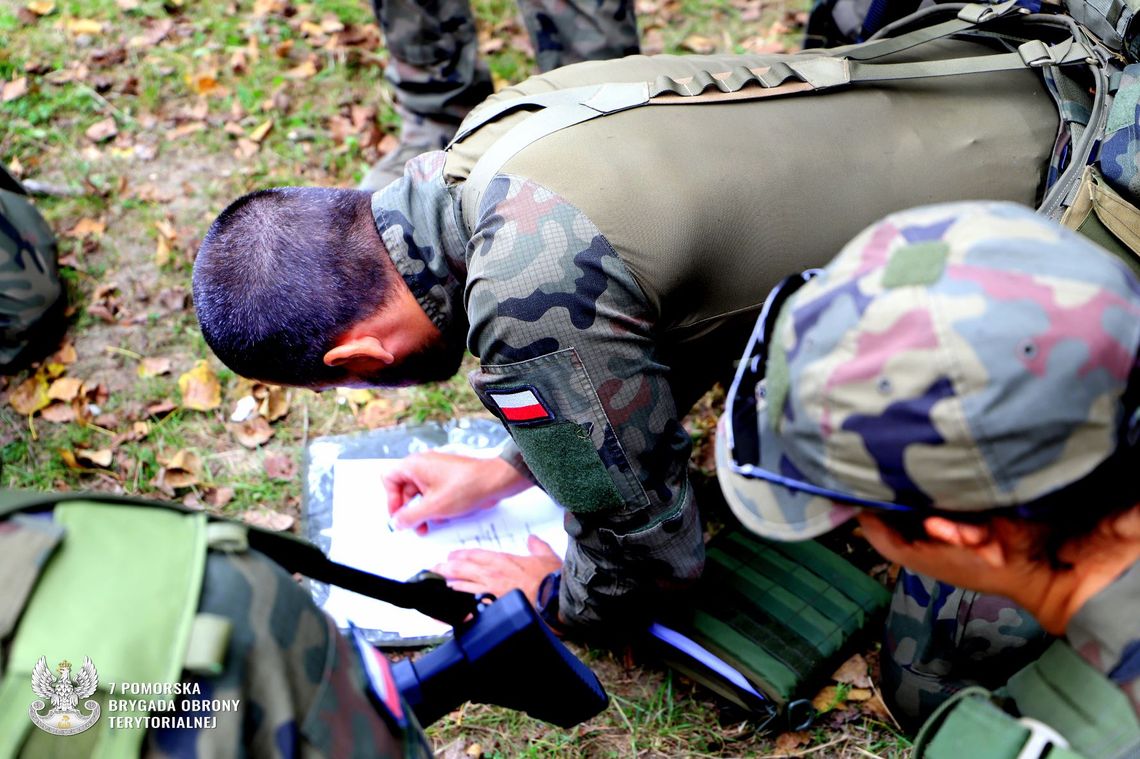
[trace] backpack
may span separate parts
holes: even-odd
[[[64,315],[66,299],[57,266],[55,237],[42,217],[28,199],[26,190],[0,165],[0,373],[9,374],[44,356],[56,347],[65,327]]]

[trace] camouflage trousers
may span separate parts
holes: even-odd
[[[881,663],[883,695],[893,714],[904,728],[915,731],[943,701],[967,686],[980,685],[992,690],[1004,685],[1010,676],[1040,656],[1052,639],[1028,613],[1008,599],[962,589],[904,569],[900,574],[888,616]]]
[[[475,22],[468,0],[373,0],[376,16],[382,28],[390,57],[385,75],[394,87],[402,110],[435,120],[458,124],[468,112],[493,92],[489,70],[479,57]],[[533,44],[539,69],[545,71],[577,62],[621,57],[639,53],[636,19],[632,0],[518,0],[518,6]]]

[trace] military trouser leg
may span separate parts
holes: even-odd
[[[602,60],[638,54],[639,46],[636,18],[632,0],[518,0],[518,6],[533,43],[538,67],[544,72],[569,64],[590,60]]]
[[[493,92],[487,67],[478,58],[476,26],[467,0],[373,0],[376,16],[383,30],[390,57],[385,76],[393,86],[403,110],[438,121],[457,123],[476,105]]]
[[[391,56],[385,75],[394,88],[404,111],[439,121],[456,123],[493,92],[488,68],[478,57],[476,26],[468,0],[372,0],[376,14],[385,36],[385,43]],[[519,0],[519,9],[531,37],[539,68],[543,71],[586,60],[601,60],[635,54],[639,51],[636,20],[632,0]]]

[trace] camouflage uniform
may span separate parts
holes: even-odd
[[[391,58],[385,72],[404,111],[421,117],[457,124],[466,114],[493,92],[489,71],[478,56],[476,26],[467,0],[372,0]],[[599,60],[635,54],[639,51],[637,27],[632,0],[519,0],[518,6],[532,40],[539,69],[544,71],[585,60]]]
[[[65,300],[57,269],[55,239],[50,229],[24,194],[18,183],[0,166],[0,372],[16,371],[23,364],[51,351],[62,332]]]
[[[928,206],[892,216],[862,232],[816,277],[797,291],[778,313],[757,410],[760,468],[860,498],[974,512],[1026,504],[1079,480],[1124,451],[1120,429],[1134,412],[1121,401],[1129,382],[1135,382],[1140,340],[1140,283],[1125,263],[1070,231],[1012,204],[961,204]],[[969,681],[994,686],[1037,655],[1043,637],[1027,613],[1003,599],[978,595],[908,573],[901,576],[888,623],[884,688],[902,715],[914,720]],[[1064,637],[1087,662],[1118,686],[1140,714],[1140,565],[1134,565],[1072,617]],[[733,511],[753,530],[776,539],[802,539],[820,535],[853,515],[856,508],[734,471],[722,435],[718,437],[718,474]],[[1126,481],[1112,489],[1128,500]],[[1077,496],[1071,508],[1086,508]]]
[[[902,145],[882,130],[859,130],[875,144],[866,150],[894,152],[896,164],[922,160],[945,181],[935,188],[921,174],[895,175],[880,192],[852,194],[826,224],[813,223],[811,198],[837,193],[834,175],[803,171],[800,158],[777,140],[754,139],[755,134],[797,130],[824,163],[847,160],[851,130],[824,114],[843,110],[852,121],[880,119],[886,91],[872,86],[819,97],[634,109],[551,134],[515,156],[485,188],[473,228],[464,226],[462,186],[471,165],[496,138],[528,115],[514,112],[441,153],[429,153],[408,164],[404,178],[372,196],[375,222],[392,260],[427,314],[455,347],[465,343],[483,364],[470,381],[483,402],[509,429],[518,449],[507,453],[568,509],[566,528],[571,537],[558,598],[563,619],[572,624],[608,626],[646,614],[659,600],[655,593],[687,584],[700,574],[703,558],[700,524],[685,466],[692,444],[679,419],[713,383],[730,376],[733,353],[746,337],[769,286],[786,273],[821,262],[862,225],[920,193],[948,198],[980,194],[1034,203],[1056,132],[1056,113],[1033,73],[1022,71],[955,82],[937,96],[962,103],[940,111],[958,124],[926,118],[924,86],[899,102],[920,104],[912,117],[898,114],[909,137]],[[596,82],[678,79],[772,62],[763,56],[659,56],[580,64],[536,77],[500,93],[473,114],[512,97]],[[977,161],[997,162],[1002,168],[985,177],[956,149],[932,157],[944,134],[960,135],[1003,118],[1007,108],[1014,119],[977,142]],[[967,106],[1000,91],[981,120]],[[765,166],[761,178],[738,167]],[[956,41],[938,50],[963,52]],[[530,410],[514,411],[523,399]]]
[[[194,700],[239,700],[238,711],[198,711],[188,717],[216,717],[216,728],[176,728],[155,729],[147,732],[144,756],[215,759],[221,757],[388,757],[400,759],[433,755],[413,719],[405,733],[380,713],[368,696],[358,654],[293,577],[258,552],[208,554],[198,613],[222,616],[232,624],[222,674],[212,677],[187,675],[183,682],[199,684],[200,692]],[[33,594],[38,577],[64,535],[62,529],[48,519],[17,517],[0,521],[0,572],[6,591],[0,599],[0,642],[4,643],[5,656],[20,614]],[[60,738],[31,728],[20,756],[89,756],[96,730]],[[178,712],[163,712],[163,716],[178,716]],[[80,594],[66,602],[77,604]]]

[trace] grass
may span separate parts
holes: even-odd
[[[330,17],[356,27],[371,23],[365,0],[238,0],[230,5],[168,0],[58,0],[49,14],[36,18],[21,8],[27,0],[0,5],[0,81],[27,80],[27,93],[0,104],[0,160],[32,179],[77,190],[81,195],[40,198],[36,205],[59,235],[63,278],[75,308],[67,335],[78,356],[63,374],[106,389],[107,399],[89,423],[54,423],[17,412],[7,400],[35,369],[0,381],[0,483],[14,488],[115,490],[202,503],[216,488],[233,488],[233,499],[220,509],[234,516],[262,508],[299,516],[300,480],[270,480],[263,464],[269,455],[297,456],[306,439],[362,429],[370,400],[382,399],[386,423],[441,419],[484,411],[460,374],[448,383],[392,393],[293,393],[288,414],[273,423],[274,436],[254,450],[240,444],[228,415],[249,387],[214,361],[180,292],[188,291],[192,256],[208,223],[230,200],[246,192],[275,184],[353,185],[380,153],[364,132],[344,127],[354,105],[376,108],[375,122],[385,134],[397,132],[398,118],[383,90],[382,51],[369,45],[339,47],[311,27]],[[487,757],[614,756],[765,756],[775,751],[773,741],[691,683],[653,665],[631,665],[607,652],[578,648],[610,690],[613,707],[584,725],[565,732],[505,709],[470,704],[432,726],[431,734],[442,755],[478,746]],[[760,40],[787,39],[788,32],[770,28],[789,15],[788,5],[751,0],[643,0],[639,22],[648,51],[685,52],[697,43],[722,52],[754,49]],[[524,36],[512,0],[475,0],[473,6],[486,37],[501,36],[507,43],[486,58],[498,84],[516,82],[531,72],[532,52],[511,42]],[[859,756],[849,743],[875,755],[900,756],[906,741],[883,726],[865,720],[837,732],[820,729],[812,745],[823,746],[847,734],[844,755]],[[153,404],[181,401],[178,378],[205,358],[221,386],[218,408],[152,413]],[[203,464],[196,483],[167,494],[155,482],[169,458],[183,450],[197,454]],[[72,469],[61,452],[113,446],[114,462],[104,470]],[[703,404],[688,425],[703,448],[720,400],[714,396]],[[114,282],[118,317],[110,324],[97,314],[94,292]],[[166,264],[156,262],[157,223],[168,223],[175,232]],[[138,357],[170,359],[169,373],[140,379]],[[105,232],[77,240],[64,234],[86,218],[106,223]],[[100,142],[85,135],[89,127],[110,117],[119,134]],[[273,127],[252,150],[241,142],[268,119]],[[146,435],[112,444],[139,422],[146,422]],[[164,36],[136,44],[163,27]]]

